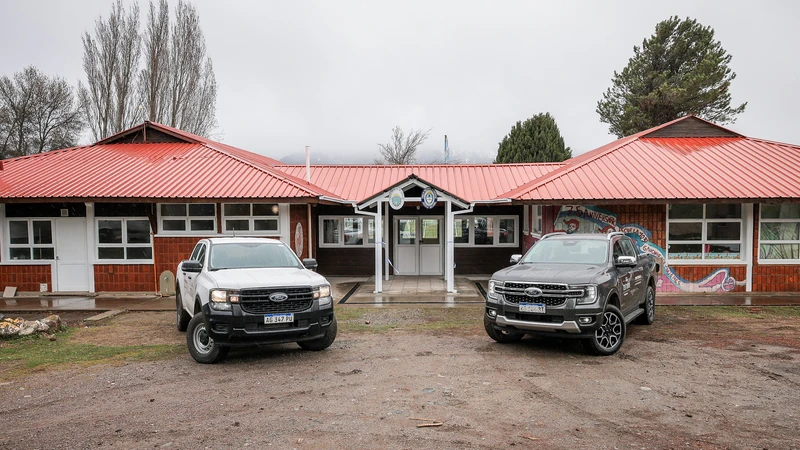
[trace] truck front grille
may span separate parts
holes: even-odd
[[[278,288],[248,289],[240,291],[240,304],[243,311],[254,314],[300,312],[310,308],[313,301],[313,292],[311,287],[276,287]],[[284,293],[288,295],[288,299],[281,302],[273,302],[269,297],[273,294],[278,292]]]
[[[549,283],[523,282],[506,282],[501,286],[496,286],[495,290],[499,294],[503,294],[506,302],[516,304],[523,302],[541,303],[550,306],[559,306],[565,303],[568,298],[582,297],[584,293],[583,289],[571,289],[567,284]],[[525,290],[532,287],[539,288],[542,292],[542,296],[530,296],[525,294]]]

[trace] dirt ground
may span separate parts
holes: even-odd
[[[489,340],[482,328],[480,307],[433,311],[424,309],[340,310],[340,333],[332,348],[322,352],[306,352],[293,345],[234,351],[221,365],[198,365],[186,354],[165,360],[43,371],[0,384],[0,448],[277,448],[316,449],[373,448],[406,449],[431,448],[643,449],[800,448],[800,324],[795,316],[714,315],[695,308],[660,308],[653,326],[631,326],[621,352],[609,358],[587,356],[576,342],[526,338],[521,343],[501,345]],[[73,340],[100,345],[131,345],[135,343],[184,343],[184,335],[174,330],[172,313],[129,313],[113,319],[108,325],[78,330]],[[431,324],[429,316],[446,317],[443,323]]]

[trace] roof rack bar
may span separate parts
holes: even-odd
[[[543,240],[549,237],[557,235],[563,235],[568,234],[564,231],[556,231],[558,232],[554,232],[548,233],[544,235],[539,239],[542,240]]]
[[[615,231],[607,234],[607,239],[610,239],[615,236],[625,236],[625,233],[619,231]]]

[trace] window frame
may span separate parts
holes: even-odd
[[[223,203],[221,206],[221,221],[222,227],[221,234],[230,235],[269,236],[281,236],[281,216],[280,205],[277,203],[266,203],[256,202],[254,203]],[[249,205],[250,211],[250,216],[233,215],[229,216],[225,214],[225,205]],[[267,216],[261,215],[253,215],[253,205],[273,205],[279,209],[277,215],[271,215]],[[254,224],[256,220],[274,220],[277,225],[276,230],[255,230]],[[227,220],[248,220],[248,230],[237,230],[235,231],[227,229]]]
[[[763,218],[763,207],[764,203],[759,204],[759,213],[758,217],[759,221],[759,225],[757,231],[758,247],[754,249],[758,264],[773,265],[800,265],[800,259],[787,259],[761,258],[761,253],[760,249],[762,244],[793,244],[800,245],[800,236],[798,240],[770,240],[764,241],[761,236],[762,226],[764,222],[771,223],[797,223],[800,227],[800,218]]]
[[[107,217],[95,217],[95,246],[94,259],[97,264],[146,264],[154,262],[154,234],[148,217]],[[120,259],[100,258],[100,247],[109,248],[123,248],[123,254],[127,257],[127,248],[150,248],[152,256],[148,259],[132,259],[124,258]],[[100,243],[99,221],[121,221],[122,231],[122,242],[118,244],[114,243]],[[143,221],[148,224],[149,234],[149,243],[145,244],[133,244],[127,243],[127,238],[128,234],[127,223],[129,220],[134,221]]]
[[[368,216],[356,215],[320,215],[318,218],[318,245],[322,248],[358,248],[373,247],[375,244],[374,240],[375,232],[374,218]],[[344,225],[345,219],[361,219],[363,232],[366,237],[360,244],[345,244],[344,238],[345,230]],[[334,220],[338,221],[338,243],[325,243],[324,240],[325,235],[324,230],[324,220]],[[373,242],[369,242],[369,223],[371,220],[373,224]]]
[[[467,243],[454,243],[454,247],[492,248],[495,247],[520,247],[520,234],[519,228],[520,218],[516,215],[503,215],[481,214],[476,214],[472,215],[458,215],[454,219],[465,219],[469,220],[469,239]],[[485,244],[475,245],[475,218],[489,218],[493,219],[493,239],[491,244]],[[499,225],[501,220],[507,220],[510,219],[514,221],[514,243],[500,243]],[[455,238],[455,220],[453,221],[454,231]]]
[[[5,254],[8,258],[6,262],[10,264],[33,264],[52,263],[56,261],[55,222],[53,218],[41,217],[10,217],[5,220],[4,227],[4,231],[7,236],[3,241],[7,249]],[[33,227],[33,222],[49,222],[51,233],[51,244],[34,244]],[[24,244],[11,244],[10,222],[26,222],[27,230],[28,243]],[[53,259],[35,259],[33,253],[34,248],[53,248]],[[11,249],[24,248],[29,249],[30,259],[13,259],[11,256]]]
[[[668,264],[676,266],[681,265],[747,265],[748,248],[746,244],[747,238],[746,218],[748,215],[745,203],[732,203],[740,206],[740,218],[707,218],[707,204],[703,202],[703,218],[670,219],[670,207],[674,204],[666,204],[666,211],[665,250]],[[739,223],[740,240],[708,240],[708,223]],[[673,240],[669,239],[670,227],[674,223],[701,223],[701,240]],[[705,258],[709,252],[704,251],[706,245],[725,245],[734,245],[738,244],[740,248],[738,258]],[[671,258],[669,248],[671,244],[684,245],[701,245],[700,258],[694,259]]]
[[[191,236],[202,237],[218,234],[218,226],[217,221],[218,209],[216,203],[157,203],[156,209],[157,211],[157,220],[158,228],[157,235],[168,236]],[[214,209],[214,216],[193,216],[189,215],[189,206],[194,204],[213,205]],[[162,216],[162,205],[186,205],[187,210],[185,216]],[[195,231],[191,230],[191,220],[211,220],[213,224],[213,230],[207,230]],[[164,230],[163,224],[165,220],[181,220],[185,220],[186,230]]]

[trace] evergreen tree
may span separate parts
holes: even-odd
[[[548,113],[540,113],[522,122],[518,121],[508,134],[499,144],[497,155],[494,163],[545,162],[556,162],[563,161],[572,157],[570,148],[565,146],[564,142],[554,118]]]
[[[621,138],[690,114],[721,124],[735,122],[735,116],[745,110],[746,102],[732,109],[731,104],[730,83],[737,75],[728,67],[731,57],[714,38],[714,30],[699,23],[693,19],[682,20],[675,16],[657,24],[654,35],[643,41],[641,48],[634,46],[634,55],[621,73],[614,72],[613,86],[607,90],[597,105],[597,111],[603,123],[608,123],[610,132]]]

